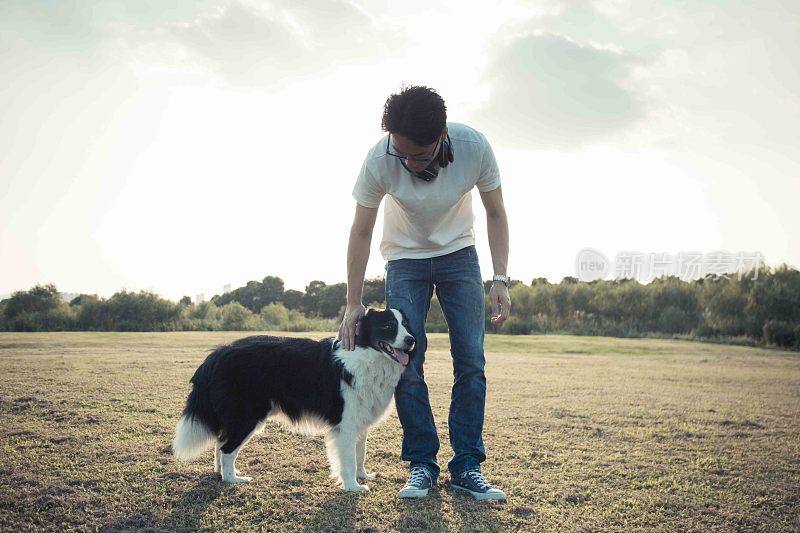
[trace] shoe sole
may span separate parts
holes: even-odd
[[[422,498],[427,496],[430,491],[434,491],[440,488],[436,485],[435,485],[427,489],[416,489],[398,492],[398,497],[402,499],[407,499]]]
[[[427,496],[430,489],[418,489],[414,490],[410,490],[398,493],[398,497],[402,499],[409,499],[422,498]]]
[[[466,488],[453,484],[451,484],[451,487],[457,490],[469,493],[471,495],[477,500],[485,500],[502,501],[506,501],[507,497],[499,495],[490,493],[482,493],[474,492]]]

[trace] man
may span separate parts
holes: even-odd
[[[479,465],[486,459],[482,436],[486,390],[484,371],[484,288],[475,245],[471,190],[477,185],[487,213],[488,234],[495,276],[489,295],[492,308],[491,322],[501,324],[509,317],[510,302],[506,272],[508,256],[508,224],[502,198],[498,168],[492,150],[484,135],[464,124],[447,123],[445,101],[431,88],[410,86],[386,99],[381,128],[389,133],[368,152],[351,195],[358,201],[347,252],[348,287],[346,311],[338,334],[345,349],[353,349],[357,323],[366,310],[362,302],[363,283],[377,211],[383,196],[388,195],[385,207],[384,230],[380,250],[386,261],[386,306],[402,310],[416,339],[416,350],[395,391],[395,404],[403,429],[402,460],[411,462],[408,482],[397,495],[402,498],[424,497],[436,486],[440,468],[436,459],[439,443],[422,368],[427,344],[424,327],[434,289],[448,325],[455,377],[448,420],[450,442],[455,454],[448,464],[452,487],[467,492],[478,499],[505,500],[505,493],[486,482]]]

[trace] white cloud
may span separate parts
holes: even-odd
[[[401,45],[404,37],[392,29],[381,27],[369,15],[346,1],[337,0],[319,1],[312,2],[292,2],[250,3],[234,1],[222,7],[201,14],[192,20],[170,25],[167,29],[167,35],[183,45],[194,54],[193,59],[221,74],[234,84],[257,86],[291,83],[298,77],[313,74],[321,74],[344,64],[353,64],[378,58]]]
[[[608,46],[582,45],[566,36],[537,32],[514,37],[497,45],[483,78],[490,87],[490,97],[484,107],[475,112],[475,120],[488,125],[495,138],[505,145],[517,147],[557,146],[574,148],[597,139],[601,139],[631,126],[645,115],[644,105],[637,94],[625,85],[632,67],[642,61],[633,55]]]

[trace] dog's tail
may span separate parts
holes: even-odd
[[[214,444],[216,437],[210,428],[203,422],[190,413],[184,413],[176,425],[175,434],[172,446],[173,454],[179,460],[188,462],[196,458],[203,452],[208,449]]]
[[[213,358],[203,363],[197,370],[191,381],[193,385],[192,390],[188,396],[185,408],[176,426],[174,439],[172,445],[173,455],[179,460],[188,462],[196,458],[203,452],[211,447],[218,440],[219,428],[209,402],[208,393],[208,376],[211,366],[214,362]]]

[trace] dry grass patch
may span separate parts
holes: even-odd
[[[426,500],[406,502],[395,499],[407,473],[399,460],[401,432],[396,415],[370,435],[367,467],[380,473],[369,494],[342,494],[329,479],[322,439],[298,436],[272,425],[242,452],[239,469],[255,478],[251,485],[225,486],[211,473],[212,454],[188,465],[176,464],[169,451],[173,428],[188,391],[188,379],[210,348],[251,333],[231,332],[129,333],[69,333],[0,333],[0,527],[4,529],[178,530],[221,529],[408,531],[617,529],[644,528],[667,530],[745,529],[800,530],[800,357],[797,353],[671,340],[598,338],[565,336],[487,336],[488,401],[484,437],[488,455],[483,472],[510,495],[507,504],[475,502],[448,489],[446,471],[440,479],[441,489]],[[441,441],[440,464],[444,467],[451,454],[446,424],[452,375],[447,334],[430,334],[426,370]],[[327,333],[299,334],[321,339]]]

